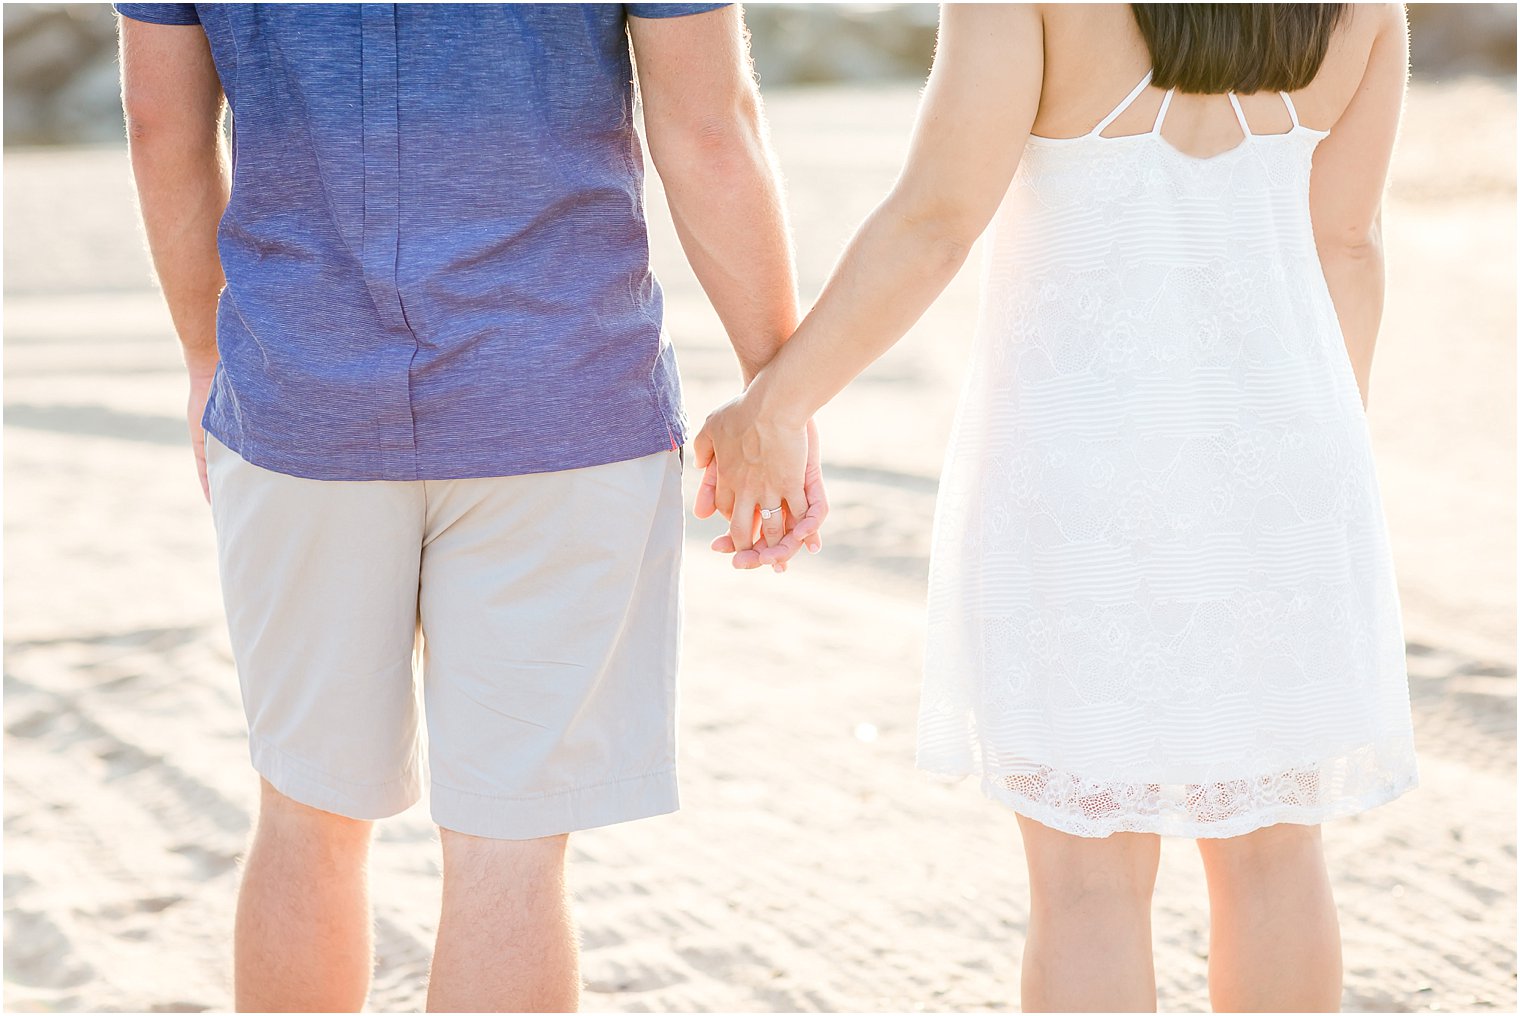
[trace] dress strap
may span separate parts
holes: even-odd
[[[1243,112],[1242,108],[1233,92],[1228,92],[1227,96],[1242,130],[1244,136],[1250,137],[1252,133]]]
[[[1295,106],[1287,92],[1285,91],[1279,93],[1290,116],[1293,128],[1298,128],[1300,123]]]
[[[1133,102],[1145,89],[1149,84],[1153,75],[1153,69],[1146,73],[1144,77],[1122,101],[1089,132],[1090,135],[1098,135],[1129,107]]]
[[[1157,114],[1156,120],[1150,133],[1158,135],[1160,134],[1166,114],[1175,92],[1175,88],[1169,89],[1165,92]]]

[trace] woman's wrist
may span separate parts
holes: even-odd
[[[815,407],[811,407],[794,386],[788,384],[776,369],[774,363],[760,371],[748,388],[744,396],[753,408],[757,421],[789,430],[804,428],[815,412]]]

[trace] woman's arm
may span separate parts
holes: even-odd
[[[1406,89],[1408,70],[1407,23],[1402,5],[1392,4],[1375,12],[1382,20],[1374,38],[1362,80],[1342,115],[1316,149],[1313,165],[1310,199],[1316,245],[1364,406],[1368,398],[1371,364],[1384,301],[1384,267],[1381,231],[1381,204]],[[1375,11],[1358,10],[1358,15],[1373,16]]]
[[[812,528],[801,507],[806,423],[815,412],[906,333],[954,276],[1003,199],[1037,112],[1043,74],[1043,32],[1037,5],[948,5],[943,6],[936,56],[915,124],[908,160],[892,191],[859,228],[804,323],[743,395],[711,414],[694,445],[699,467],[717,461],[717,504],[732,505],[730,537],[739,552],[753,547],[756,509],[785,503],[801,521],[783,544],[772,528],[764,533],[771,553],[742,555],[735,564],[754,566],[786,558]]]

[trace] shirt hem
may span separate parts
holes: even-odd
[[[143,23],[172,26],[189,26],[200,27],[201,23],[199,18],[193,11],[194,4],[111,4],[112,10],[119,16]],[[191,8],[183,12],[182,8]]]
[[[680,427],[661,419],[640,441],[616,446],[577,447],[551,458],[532,458],[517,456],[483,456],[479,462],[455,466],[429,464],[427,456],[419,456],[416,468],[406,475],[397,475],[395,471],[355,469],[346,468],[330,454],[294,455],[266,447],[214,425],[203,428],[229,449],[251,464],[275,472],[307,479],[338,481],[400,481],[469,479],[544,473],[591,467],[640,458],[662,451],[675,451],[686,439]]]

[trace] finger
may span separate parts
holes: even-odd
[[[694,515],[698,518],[707,519],[717,510],[716,497],[718,478],[717,465],[715,461],[710,461],[704,469],[702,479],[697,492],[693,508]]]
[[[714,444],[704,425],[693,441],[694,464],[699,468],[706,468],[712,461],[714,457]]]
[[[787,530],[790,537],[800,520],[806,517],[808,501],[806,491],[798,485],[785,497],[789,509]],[[788,541],[788,548],[787,559],[796,552],[809,534],[805,533],[798,538]]]
[[[776,546],[764,548],[760,552],[765,563],[773,565],[785,565],[797,552],[804,545],[805,537],[798,536],[795,532],[787,532]]]
[[[809,454],[804,483],[804,492],[808,502],[808,513],[815,521],[811,532],[805,532],[804,543],[812,554],[820,553],[822,547],[820,529],[829,512],[829,506],[821,469],[821,450],[816,427],[810,420],[808,431],[809,437]]]
[[[763,562],[778,571],[785,571],[787,563],[804,545],[805,535],[796,533],[797,520],[788,508],[785,516],[786,532],[777,544],[761,548],[760,552]]]
[[[733,566],[738,569],[749,570],[760,567],[764,562],[760,552],[755,549],[750,549],[736,552],[733,557]]]
[[[808,511],[802,518],[791,525],[780,546],[775,554],[769,555],[772,559],[787,560],[805,545],[810,552],[815,554],[821,551],[822,544],[819,532],[823,518],[827,511],[826,503],[819,501],[809,505]]]
[[[810,512],[797,522],[792,528],[788,535],[793,536],[798,547],[808,538],[817,534],[821,528],[821,522],[818,515]]]
[[[771,567],[772,572],[782,575],[786,570],[787,561],[792,560],[792,555],[796,553],[789,538],[790,534],[789,530],[773,548],[767,548],[760,552],[763,561]],[[793,517],[787,514],[787,520]]]
[[[712,550],[724,553],[733,554],[736,549],[732,542],[731,536],[726,532],[714,539],[710,545]]]
[[[763,495],[760,507],[763,511],[761,525],[761,534],[767,548],[779,545],[786,531],[784,520],[784,507],[782,498],[770,491]]]
[[[754,495],[746,493],[737,497],[734,502],[734,510],[731,516],[729,533],[737,552],[751,550],[754,544],[757,503]]]
[[[756,542],[748,550],[736,550],[733,555],[733,567],[743,570],[752,570],[763,566],[766,562],[765,558],[766,550],[762,542]],[[725,539],[732,540],[725,533]]]
[[[828,515],[828,500],[819,500],[816,506],[810,505],[806,507],[813,515],[813,521],[809,531],[803,530],[803,544],[810,554],[816,554],[824,548],[824,537],[822,537],[822,528],[824,528],[824,520]]]
[[[829,504],[826,490],[820,470],[814,469],[809,471],[804,483],[805,495],[808,503],[807,514],[816,517],[820,526],[827,516],[829,509]]]
[[[808,505],[808,498],[806,492],[801,485],[795,485],[785,496],[785,502],[792,520],[799,520],[806,516]]]
[[[726,519],[732,520],[735,506],[736,494],[732,487],[725,484],[720,473],[715,486],[715,505],[719,513]]]
[[[786,510],[784,533],[780,539],[773,539],[768,534],[766,542],[768,546],[778,551],[763,554],[769,564],[784,563],[804,545],[806,538],[816,532],[816,527],[811,527],[799,533],[794,533],[800,520],[807,518],[808,498],[803,486],[794,486],[783,499]]]

